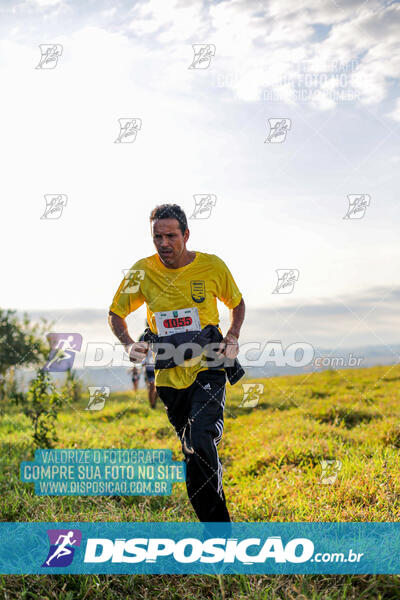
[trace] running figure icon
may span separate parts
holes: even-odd
[[[72,553],[71,549],[67,548],[67,545],[72,545],[76,543],[77,539],[72,539],[74,534],[73,531],[69,531],[68,534],[63,535],[62,533],[57,539],[56,544],[58,546],[53,555],[49,557],[45,564],[49,566],[51,561],[56,557],[60,558],[63,556],[68,555]],[[60,543],[61,538],[64,540]]]
[[[80,334],[49,334],[51,343],[51,350],[49,359],[44,368],[47,371],[65,371],[72,367],[76,352],[80,350],[82,341]]]

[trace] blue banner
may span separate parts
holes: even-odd
[[[169,574],[227,574],[231,573],[268,574],[400,574],[400,523],[261,523],[161,523],[103,523],[74,522],[68,523],[33,522],[29,523],[0,523],[0,574],[47,574],[62,573],[85,574],[132,574],[136,573]]]
[[[120,449],[36,449],[34,461],[23,461],[20,465],[20,477],[23,482],[34,483],[36,495],[80,496],[99,495],[107,496],[112,495],[172,495],[172,483],[186,481],[186,465],[184,461],[173,461],[172,450]]]

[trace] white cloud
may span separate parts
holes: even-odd
[[[395,107],[387,116],[396,121],[400,121],[400,99],[397,99],[396,102]]]

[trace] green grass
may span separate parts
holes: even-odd
[[[218,449],[224,468],[224,488],[233,521],[287,522],[292,521],[398,521],[400,516],[400,471],[398,467],[400,447],[399,396],[400,366],[334,371],[260,380],[265,386],[262,398],[255,408],[239,408],[243,390],[240,382],[233,387],[227,384],[224,434]],[[378,575],[342,576],[309,575],[255,576],[158,576],[146,575],[124,576],[60,576],[0,576],[0,590],[5,598],[58,598],[62,599],[123,598],[183,598],[322,599],[400,599],[400,576]],[[11,403],[1,407],[0,430],[1,469],[0,474],[0,520],[6,521],[198,521],[188,499],[184,483],[174,484],[172,496],[101,497],[66,497],[34,496],[33,485],[19,482],[19,463],[34,458],[29,421]],[[150,409],[143,390],[134,396],[132,392],[113,394],[100,412],[85,411],[87,397],[78,405],[66,405],[58,419],[59,448],[171,448],[175,460],[183,460],[180,443],[159,400],[156,411]],[[322,459],[341,460],[342,466],[334,485],[321,483]]]

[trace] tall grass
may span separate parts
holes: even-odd
[[[233,521],[287,522],[292,521],[398,521],[400,514],[400,477],[399,462],[400,442],[399,397],[400,366],[317,373],[257,380],[264,384],[264,392],[255,408],[241,408],[242,383],[227,387],[224,434],[218,449],[224,468],[224,488]],[[252,576],[235,575],[223,576],[60,576],[5,576],[0,579],[0,587],[4,598],[159,598],[216,598],[355,599],[364,598],[385,599],[400,598],[399,576],[379,575],[339,576],[312,575]],[[188,500],[185,483],[174,484],[172,496],[94,497],[64,497],[34,496],[33,485],[19,482],[19,463],[33,458],[32,436],[28,419],[9,402],[1,407],[0,433],[1,455],[0,488],[0,519],[7,521],[198,521]],[[181,446],[159,399],[156,411],[150,408],[144,391],[112,394],[102,411],[84,411],[88,400],[85,396],[81,402],[67,402],[58,419],[59,448],[171,448],[175,460],[182,460]],[[342,465],[334,484],[329,485],[322,483],[322,460],[340,460]]]

